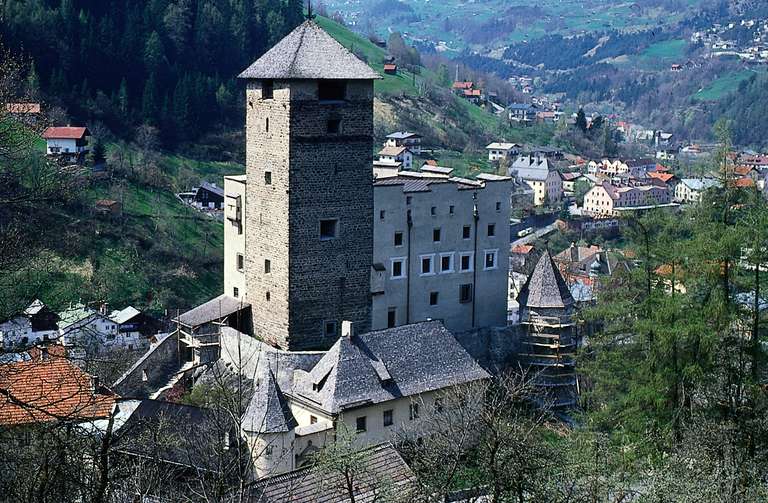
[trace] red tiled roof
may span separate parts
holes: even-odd
[[[740,178],[734,181],[734,187],[741,188],[755,187],[755,182],[751,178],[745,177],[747,178]]]
[[[425,161],[425,164],[432,166],[438,166],[438,165],[437,161],[433,159],[430,159]]]
[[[467,89],[465,90],[464,91],[464,95],[467,96],[481,96],[481,90],[477,89]]]
[[[86,127],[73,127],[68,126],[64,127],[48,127],[43,134],[43,138],[48,139],[81,139],[90,134]]]
[[[395,64],[385,64],[383,68],[385,72],[386,71],[390,70],[395,70],[397,69],[397,65]]]
[[[749,166],[739,165],[741,166],[736,166],[734,169],[734,173],[738,175],[743,176],[748,174],[753,170],[753,166]]]
[[[531,252],[534,248],[532,245],[517,245],[512,248],[511,252],[515,254],[527,254]]]
[[[474,83],[470,81],[457,81],[453,83],[452,87],[455,89],[470,89],[473,87]]]
[[[647,175],[650,178],[657,179],[665,183],[669,182],[673,177],[674,179],[674,174],[670,173],[666,173],[655,171],[653,172],[648,172]]]
[[[41,107],[40,103],[6,103],[6,110],[8,113],[23,114],[39,114],[41,111]]]
[[[90,376],[65,358],[57,346],[52,346],[46,357],[42,357],[45,353],[37,349],[29,350],[31,360],[0,365],[0,425],[6,426],[62,420],[82,420],[108,417],[117,396],[101,387],[94,393]]]

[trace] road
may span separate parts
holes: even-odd
[[[538,237],[548,234],[554,230],[554,224],[557,219],[557,214],[552,214],[532,215],[518,224],[510,224],[510,240],[513,246],[520,244],[526,244],[534,240]],[[534,229],[535,232],[530,235],[523,238],[517,238],[520,231],[529,227]]]

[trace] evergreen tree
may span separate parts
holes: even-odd
[[[576,121],[575,125],[577,129],[581,130],[583,132],[587,132],[587,122],[586,115],[583,109],[584,108],[580,108],[577,113]]]
[[[100,138],[96,138],[90,152],[90,162],[92,166],[96,166],[106,162],[106,152],[105,147],[103,143]]]

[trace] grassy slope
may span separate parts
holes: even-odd
[[[742,70],[728,73],[716,79],[703,89],[694,94],[692,98],[698,101],[717,101],[737,89],[740,83],[750,78],[755,72],[751,70]]]

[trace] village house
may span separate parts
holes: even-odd
[[[399,131],[387,135],[384,147],[406,147],[413,155],[421,155],[421,148],[422,136],[416,133],[404,131]]]
[[[398,70],[398,68],[397,64],[393,63],[385,63],[383,69],[385,74],[392,75],[396,75]]]
[[[59,421],[67,421],[75,425],[108,418],[115,403],[116,395],[100,384],[98,377],[87,374],[68,360],[64,347],[57,345],[35,347],[19,355],[16,361],[0,363],[0,388],[5,392],[0,394],[0,429],[20,429],[37,424]]]
[[[705,191],[710,188],[716,187],[720,185],[717,180],[709,178],[702,178],[696,179],[688,178],[684,178],[675,186],[674,201],[681,203],[687,203],[698,202]]]
[[[41,113],[41,107],[40,103],[25,102],[27,103],[6,103],[5,107],[8,114],[21,122],[25,124],[35,124],[37,121]]]
[[[43,137],[46,141],[46,154],[68,160],[82,162],[89,150],[88,144],[89,130],[85,127],[49,127],[43,132]]]
[[[52,311],[41,301],[36,299],[18,315],[0,323],[0,350],[11,351],[17,348],[22,348],[57,339],[59,335],[57,323],[59,318],[57,314]]]
[[[521,145],[513,143],[499,142],[495,142],[488,145],[486,149],[488,152],[488,160],[491,162],[497,162],[503,159],[509,159],[513,156],[516,156],[520,153]]]
[[[528,185],[534,192],[534,206],[541,206],[547,204],[556,204],[561,200],[563,188],[562,185],[562,179],[558,171],[554,169],[550,166],[550,160],[546,158],[530,156],[520,156],[510,167],[508,171],[510,176]]]
[[[537,107],[528,103],[512,103],[507,106],[508,115],[508,119],[515,122],[528,123],[536,119]]]
[[[98,353],[102,351],[120,348],[130,350],[142,350],[148,348],[150,338],[159,332],[161,327],[157,321],[136,309],[130,306],[122,310],[107,312],[106,305],[102,305],[98,311],[81,303],[77,303],[59,314],[59,335],[63,344],[75,352]]]
[[[667,206],[674,206],[671,202],[671,196],[666,186],[644,184],[616,186],[605,180],[603,183],[594,187],[585,195],[584,200],[583,212],[590,216],[614,216],[631,211],[640,211],[653,208]]]
[[[113,200],[105,199],[101,199],[94,202],[94,211],[99,214],[103,215],[118,216],[121,212],[121,206],[120,202]]]
[[[413,166],[413,154],[410,149],[404,146],[396,147],[387,146],[378,152],[379,158],[379,163],[384,164],[392,165],[400,163],[403,169],[410,170]]]

